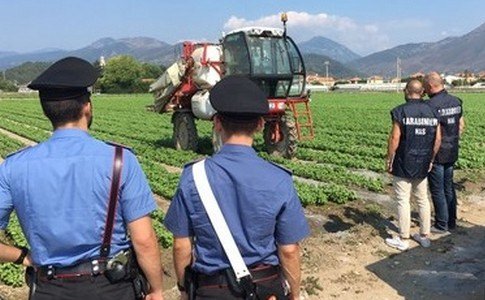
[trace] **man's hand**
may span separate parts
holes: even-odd
[[[164,299],[163,296],[162,292],[158,292],[154,293],[151,293],[146,296],[145,300],[162,300]]]
[[[27,267],[31,267],[33,265],[32,260],[30,253],[24,258],[24,259],[22,263],[23,265],[23,266]]]
[[[387,160],[386,165],[386,169],[388,173],[392,173],[392,162],[393,164],[392,160]]]
[[[430,162],[428,170],[428,173],[431,172],[431,171],[433,167],[433,162]]]

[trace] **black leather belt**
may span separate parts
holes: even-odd
[[[81,263],[73,266],[65,267],[43,266],[37,269],[37,275],[39,279],[45,279],[49,280],[53,279],[74,278],[78,277],[95,276],[103,273],[106,269],[106,261],[94,260]]]
[[[280,266],[264,265],[259,265],[249,269],[252,276],[253,282],[258,282],[276,278],[280,275]],[[207,275],[200,273],[197,274],[197,281],[198,287],[224,287],[228,285],[228,281],[227,276],[224,271],[222,271],[215,274]]]

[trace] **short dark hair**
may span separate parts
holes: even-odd
[[[257,131],[260,117],[257,117],[245,120],[234,119],[230,117],[224,115],[218,114],[219,119],[224,130],[230,135],[238,134],[242,134],[250,136],[254,134]]]
[[[41,101],[41,105],[44,113],[51,122],[54,128],[61,126],[67,123],[77,121],[81,119],[83,106],[90,101],[90,94],[86,94],[76,98],[72,99],[56,101]]]

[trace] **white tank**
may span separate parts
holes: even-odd
[[[222,48],[218,45],[208,45],[197,48],[191,55],[194,60],[194,71],[192,77],[197,85],[202,89],[210,88],[216,84],[221,78],[220,71],[220,65],[222,54]],[[210,63],[204,65],[202,63],[204,54],[204,50],[205,52],[206,61]]]
[[[208,90],[203,90],[194,94],[191,99],[192,112],[197,118],[205,120],[211,120],[214,115],[216,112],[215,110],[210,103],[209,98],[209,94],[210,94]]]

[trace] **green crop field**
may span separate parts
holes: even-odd
[[[341,203],[358,198],[358,191],[383,192],[386,184],[379,176],[368,176],[383,174],[387,140],[391,124],[389,110],[404,101],[402,95],[397,93],[327,93],[313,95],[311,105],[314,120],[316,136],[314,140],[300,143],[296,156],[293,160],[271,157],[266,154],[261,136],[256,139],[256,148],[262,156],[293,170],[295,176],[299,179],[296,184],[303,205],[320,205],[329,201]],[[91,134],[100,139],[124,144],[134,148],[154,192],[168,200],[172,197],[176,188],[180,171],[185,163],[211,153],[211,124],[207,122],[197,122],[200,140],[198,152],[181,152],[174,149],[171,142],[172,132],[171,115],[158,115],[147,110],[146,106],[152,103],[152,95],[143,95],[93,96],[94,120]],[[43,141],[50,136],[51,126],[41,112],[39,101],[35,99],[0,99],[0,128],[36,142]],[[463,100],[467,127],[461,143],[461,154],[457,168],[466,169],[483,169],[485,165],[484,139],[485,133],[485,102],[483,94],[459,94]],[[0,133],[0,153],[1,157],[24,146],[21,142]],[[19,285],[18,275],[10,264],[0,265],[0,280],[13,285]],[[170,240],[161,226],[156,230],[165,246],[170,245]],[[19,230],[17,222],[13,222],[8,232],[12,241],[18,242],[14,236]],[[157,220],[163,219],[163,214],[156,213]]]

